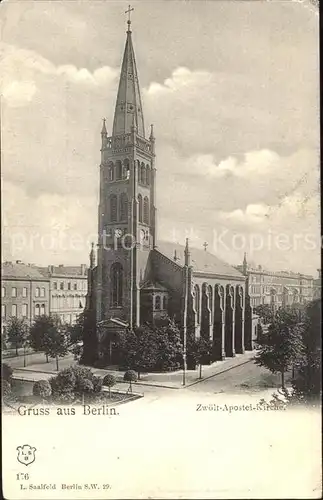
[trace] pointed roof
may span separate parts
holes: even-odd
[[[123,134],[130,133],[133,126],[136,125],[138,135],[145,137],[144,123],[142,106],[139,83],[134,51],[132,41],[132,33],[130,27],[130,22],[128,22],[128,28],[126,41],[122,64],[115,110],[112,135],[114,136]]]

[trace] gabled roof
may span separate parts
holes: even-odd
[[[143,290],[156,291],[169,291],[164,286],[157,282],[147,281],[143,283],[140,288]]]
[[[21,263],[6,262],[1,264],[1,273],[2,279],[11,278],[33,280],[33,279],[47,281],[48,279],[34,266]]]
[[[241,278],[244,278],[243,274],[239,271],[225,262],[219,259],[216,255],[204,250],[190,247],[190,261],[193,268],[193,272],[199,273],[212,274]],[[156,248],[157,251],[164,255],[179,266],[183,267],[185,263],[184,253],[185,247],[176,243],[164,241],[158,241]],[[176,260],[174,258],[176,250]]]
[[[125,328],[129,326],[128,323],[118,318],[112,317],[111,318],[104,320],[98,323],[98,326],[103,325],[101,326],[108,327],[120,327]]]

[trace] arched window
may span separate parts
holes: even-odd
[[[110,218],[111,222],[116,222],[117,220],[117,196],[115,195],[111,195],[110,198]]]
[[[41,304],[40,313],[41,315],[45,315],[45,304]]]
[[[122,178],[122,164],[120,160],[117,160],[116,163],[116,180],[121,180]]]
[[[209,308],[212,314],[213,308],[213,301],[212,286],[209,285],[207,288],[208,301],[209,307]]]
[[[167,309],[167,298],[165,295],[163,298],[163,304],[162,309],[165,310]]]
[[[125,159],[123,163],[123,179],[127,180],[128,178],[129,180],[130,175],[129,160],[127,159]]]
[[[17,297],[17,289],[16,287],[12,287],[11,293],[11,297]]]
[[[138,198],[138,216],[139,222],[143,222],[143,208],[142,197],[139,193]]]
[[[160,296],[156,296],[155,299],[155,308],[156,310],[160,310],[161,308],[161,298]]]
[[[149,187],[151,181],[150,178],[150,174],[151,174],[150,170],[149,165],[146,165],[146,183]]]
[[[39,316],[40,314],[40,306],[41,305],[37,304],[35,306],[35,316]]]
[[[194,288],[194,308],[196,313],[196,317],[197,323],[200,323],[200,291],[198,285],[195,285]]]
[[[114,166],[113,162],[109,162],[108,167],[108,177],[109,181],[113,181],[114,179]]]
[[[149,202],[148,197],[146,197],[144,198],[143,211],[143,222],[148,225],[149,225]]]
[[[128,213],[128,200],[127,195],[126,193],[122,193],[120,197],[120,221],[127,221]]]
[[[138,181],[140,184],[141,180],[141,172],[140,161],[138,160],[136,160],[137,167],[138,177]]]
[[[141,164],[141,168],[140,171],[141,169],[140,181],[142,184],[146,184],[146,169],[144,163]]]
[[[35,296],[38,297],[40,296],[40,288],[38,287],[36,287],[35,292]]]
[[[111,267],[111,303],[112,307],[121,307],[123,299],[123,269],[121,263],[114,263]]]

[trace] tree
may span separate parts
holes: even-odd
[[[12,378],[13,372],[13,370],[11,366],[5,363],[4,362],[1,366],[1,378],[9,383],[10,383]]]
[[[137,381],[137,375],[135,371],[133,370],[127,370],[124,375],[124,381],[129,382],[130,385],[129,386],[130,392],[132,392],[132,383]]]
[[[66,332],[68,336],[70,345],[74,345],[80,343],[78,342],[83,341],[84,329],[84,325],[86,317],[86,312],[83,311],[82,313],[77,316],[76,321],[75,323],[71,325],[67,325]]]
[[[202,369],[203,363],[206,364],[210,361],[212,353],[212,341],[203,337],[196,338],[189,336],[187,344],[187,354],[193,358],[195,363],[199,365],[199,378],[202,378]]]
[[[86,310],[80,315],[78,324],[82,332],[83,347],[83,351],[80,359],[80,363],[85,365],[89,365],[93,366],[98,359],[98,342],[97,337],[96,326],[95,311],[91,309]]]
[[[293,381],[293,385],[296,395],[305,400],[310,400],[318,397],[321,393],[321,356],[322,350],[321,327],[321,304],[320,299],[316,299],[308,304],[305,311],[305,315],[301,330],[302,338],[302,349],[301,354],[297,363],[297,372]]]
[[[254,309],[255,314],[257,314],[261,319],[264,324],[267,324],[272,322],[274,317],[274,312],[272,307],[268,304],[263,304],[256,306]]]
[[[39,380],[34,383],[33,388],[33,395],[38,397],[42,399],[43,403],[47,398],[51,396],[52,392],[51,386],[49,381],[47,380]]]
[[[157,347],[157,358],[155,368],[156,371],[171,371],[178,370],[182,364],[183,354],[183,348],[179,329],[173,321],[169,321],[167,325],[155,328],[155,336]]]
[[[148,326],[144,326],[136,329],[134,332],[128,330],[123,337],[120,337],[120,343],[119,345],[122,352],[122,357],[123,363],[126,368],[135,370],[138,374],[138,379],[140,379],[140,373],[149,371],[155,367],[157,356],[157,350],[156,333]]]
[[[116,377],[112,374],[107,374],[103,379],[103,385],[108,387],[109,389],[109,397],[111,400],[111,387],[113,387],[116,383]]]
[[[264,332],[257,341],[258,354],[255,357],[255,363],[260,366],[264,366],[274,373],[281,372],[282,388],[285,389],[285,374],[299,358],[302,347],[301,327],[298,321],[299,317],[295,311],[291,310],[279,309],[274,315],[272,322],[269,324],[267,332]]]
[[[43,347],[45,354],[52,358],[56,358],[56,366],[57,372],[59,369],[59,357],[64,357],[68,352],[68,343],[65,332],[64,327],[61,323],[58,317],[51,317],[51,324],[44,334],[43,343]]]
[[[27,340],[28,334],[28,326],[25,319],[23,318],[11,317],[8,322],[7,329],[6,329],[8,341],[15,345],[16,354],[18,357],[18,347],[25,344]]]
[[[46,334],[50,330],[57,320],[55,320],[52,316],[42,315],[43,316],[36,317],[30,329],[29,340],[30,346],[36,351],[45,351],[45,343],[44,345]],[[45,353],[47,362],[49,361],[48,354]]]

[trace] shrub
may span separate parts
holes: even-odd
[[[94,375],[90,368],[76,365],[63,370],[55,377],[50,380],[51,385],[54,398],[57,399],[67,401],[77,398],[83,398],[84,393],[87,393],[88,397],[94,396],[96,394],[100,393],[102,386],[102,382],[101,378]]]
[[[11,378],[12,378],[13,370],[9,364],[3,363],[1,369],[1,375],[3,380],[10,382]]]
[[[6,380],[2,380],[1,382],[1,386],[2,394],[3,401],[7,401],[9,400],[12,393],[12,391],[10,383]]]
[[[132,383],[137,381],[137,375],[135,371],[133,370],[127,370],[124,375],[124,381],[129,382],[130,386],[130,390],[132,393]]]
[[[39,380],[34,383],[33,388],[33,395],[37,396],[43,399],[45,399],[52,395],[52,390],[50,382],[47,380]]]
[[[113,387],[116,383],[116,377],[112,374],[108,374],[104,377],[103,381],[103,385],[109,387],[109,398],[111,398],[111,387]]]

